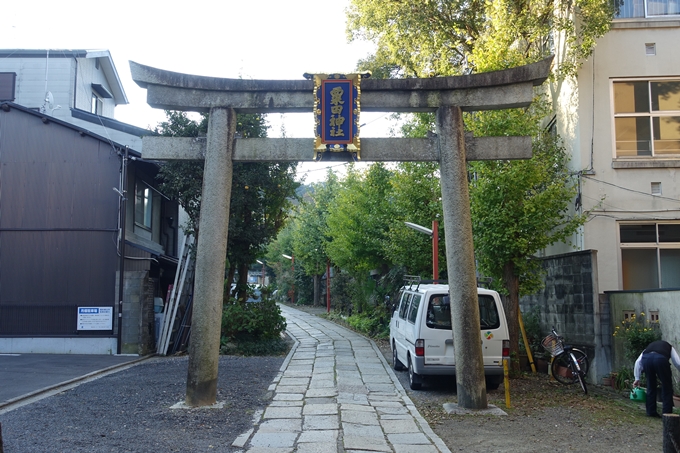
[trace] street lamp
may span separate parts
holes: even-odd
[[[433,280],[437,281],[439,276],[438,263],[438,244],[439,240],[438,227],[438,221],[434,220],[432,223],[432,229],[413,223],[409,222],[404,222],[406,226],[415,230],[422,233],[432,236],[432,252],[433,274]]]
[[[283,257],[287,259],[291,260],[292,264],[291,271],[292,269],[292,279],[291,300],[291,304],[295,305],[295,290],[294,283],[295,279],[294,266],[295,261],[294,260],[294,255],[288,256],[290,255],[282,254]]]
[[[256,261],[260,264],[262,265],[262,286],[264,289],[264,281],[265,273],[264,264],[263,262],[259,260],[254,260]]]

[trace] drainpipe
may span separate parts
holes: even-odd
[[[125,267],[124,262],[125,256],[124,256],[126,225],[126,204],[127,198],[126,194],[127,184],[127,168],[129,148],[126,145],[122,160],[121,173],[120,210],[120,220],[121,224],[120,229],[119,250],[120,250],[119,273],[119,297],[118,308],[117,345],[117,353],[119,356],[122,352],[122,316],[123,304],[124,282],[124,271]]]

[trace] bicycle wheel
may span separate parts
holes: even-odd
[[[577,373],[572,368],[571,358],[568,352],[563,352],[563,353],[555,357],[552,362],[551,369],[552,376],[559,382],[564,385],[569,385],[575,383],[578,379]]]
[[[587,395],[587,386],[585,380],[585,375],[582,371],[577,373],[577,377],[581,387],[585,395]]]
[[[586,376],[589,370],[589,363],[588,359],[586,355],[583,351],[574,348],[570,350],[579,364],[579,366],[584,376]]]

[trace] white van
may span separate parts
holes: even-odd
[[[456,375],[449,291],[449,286],[445,284],[414,284],[401,288],[390,323],[390,344],[392,349],[394,370],[408,369],[410,388],[416,390],[421,388],[423,375]],[[487,388],[497,389],[503,378],[503,357],[509,356],[509,334],[506,320],[499,294],[495,291],[482,288],[478,288],[481,330],[480,331]]]

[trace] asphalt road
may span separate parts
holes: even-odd
[[[139,356],[85,355],[28,354],[0,354],[0,404],[0,408],[9,401],[73,379],[80,378],[88,374],[140,360]]]

